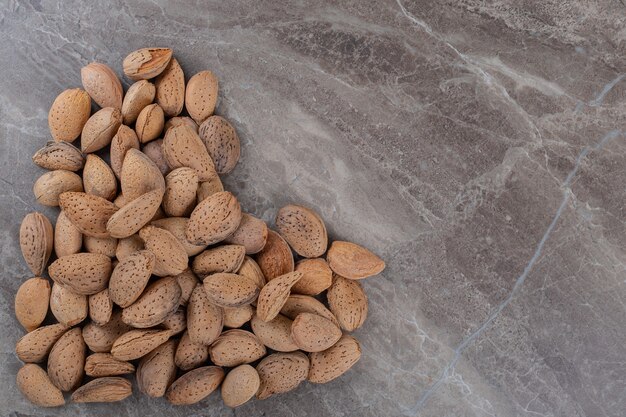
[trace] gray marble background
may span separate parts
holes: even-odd
[[[0,0],[0,323],[0,416],[440,416],[625,416],[626,399],[626,8],[620,0],[582,0],[300,1],[287,4],[274,1],[84,1]],[[245,208],[269,221],[282,204],[294,202],[313,206],[324,216],[332,236],[359,242],[383,256],[388,266],[383,275],[364,282],[371,301],[368,322],[357,334],[363,345],[363,358],[349,374],[325,386],[303,384],[297,391],[230,411],[223,407],[217,395],[193,407],[177,408],[138,394],[117,405],[74,405],[52,410],[37,409],[23,400],[14,383],[19,364],[14,354],[14,343],[23,333],[13,314],[13,297],[20,283],[29,276],[18,247],[18,226],[24,214],[38,209],[30,188],[42,171],[30,162],[31,155],[48,140],[47,109],[61,89],[80,86],[79,67],[97,59],[120,71],[125,54],[143,46],[170,46],[188,75],[209,67],[221,80],[219,112],[233,122],[242,138],[243,158],[224,183],[237,194]]]

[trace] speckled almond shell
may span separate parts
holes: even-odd
[[[72,394],[71,398],[72,402],[78,403],[109,402],[115,402],[120,401],[132,395],[132,384],[126,379],[122,377],[103,377],[95,379],[80,387]]]
[[[26,215],[22,221],[20,228],[20,243],[21,251],[26,262],[32,273],[37,277],[42,274],[46,266],[51,254],[54,240],[52,224],[42,213],[34,212]]]
[[[52,287],[50,298],[50,310],[59,323],[69,327],[75,326],[85,320],[88,314],[88,299],[86,295],[78,294],[67,288],[55,282]]]
[[[217,77],[210,71],[206,70],[198,73],[191,77],[187,85],[185,96],[185,102],[186,108],[190,116],[199,124],[213,114],[217,103],[219,86]]]
[[[197,134],[199,126],[191,117],[183,116],[177,116],[169,119],[165,122],[164,130],[167,131],[169,128],[185,124],[192,128]]]
[[[109,353],[93,353],[86,358],[85,365],[85,372],[87,376],[96,377],[115,376],[133,373],[135,370],[134,364],[116,359]]]
[[[265,276],[266,280],[270,281],[276,277],[294,271],[294,258],[291,249],[285,240],[277,233],[268,229],[267,241],[262,250],[256,254],[256,261]]]
[[[124,74],[133,80],[150,79],[155,77],[165,70],[172,56],[172,50],[169,48],[157,48],[144,48],[134,51],[127,55],[123,61],[123,68]]]
[[[126,154],[122,167],[120,182],[122,192],[127,201],[131,201],[150,191],[157,189],[165,190],[165,181],[159,169],[150,158],[137,149],[129,149]]]
[[[209,357],[209,346],[204,344],[200,344],[192,342],[187,331],[182,336],[176,350],[175,357],[175,363],[181,370],[186,371],[196,368],[205,363]]]
[[[119,109],[111,107],[106,107],[93,114],[85,124],[82,130],[81,137],[81,149],[83,153],[91,153],[101,149],[110,144],[113,137],[117,132],[122,122],[121,113]]]
[[[195,245],[188,242],[185,235],[189,219],[185,217],[168,217],[151,222],[152,225],[167,230],[175,236],[182,244],[188,256],[194,256],[202,252],[206,247],[206,245]]]
[[[95,195],[106,199],[110,201],[116,197],[117,193],[117,180],[112,168],[99,156],[92,154],[87,155],[85,166],[83,170],[83,185],[86,193]],[[70,190],[73,191],[81,191],[79,190]]]
[[[213,273],[222,272],[235,273],[241,266],[245,257],[245,247],[238,245],[224,245],[206,250],[196,256],[192,264],[192,269],[196,275],[203,277]]]
[[[310,313],[300,313],[292,323],[291,334],[294,341],[300,349],[306,352],[319,352],[327,349],[334,345],[342,336],[341,328],[330,320],[316,314]]]
[[[50,292],[51,292],[49,280],[36,277],[27,280],[22,283],[16,293],[14,305],[16,317],[22,326],[29,332],[34,330],[39,327],[44,320],[48,311]]]
[[[152,219],[157,212],[161,203],[163,196],[163,189],[155,189],[129,202],[111,216],[106,227],[112,237],[119,238],[126,238],[136,233]]]
[[[200,182],[198,186],[197,195],[197,203],[199,203],[208,197],[218,192],[224,191],[224,187],[218,174],[214,173],[210,179]]]
[[[109,296],[114,303],[122,307],[127,307],[137,300],[140,296],[145,288],[152,274],[156,262],[154,254],[147,250],[140,250],[129,255],[124,259],[119,262],[113,271],[109,284]]]
[[[67,330],[68,328],[62,324],[59,323],[40,327],[24,335],[16,344],[16,356],[22,361],[28,363],[39,363],[44,361],[55,343]]]
[[[183,69],[175,58],[172,58],[163,72],[155,79],[156,93],[156,102],[161,106],[168,117],[176,116],[181,113],[184,105],[185,95],[185,81]]]
[[[83,237],[81,232],[67,217],[63,211],[61,211],[58,216],[55,226],[54,237],[54,250],[57,257],[61,257],[79,252],[82,246]]]
[[[155,256],[155,266],[153,272],[154,275],[161,276],[176,275],[182,272],[187,268],[188,262],[188,257],[184,247],[176,237],[168,231],[154,226],[149,225],[140,230],[139,235],[144,241],[146,249],[150,250]]]
[[[244,246],[246,255],[254,254],[260,252],[265,246],[268,236],[268,227],[264,221],[247,213],[242,213],[242,218],[239,226],[234,233],[225,240],[225,242]]]
[[[110,147],[110,154],[111,168],[117,178],[120,178],[123,162],[127,151],[132,148],[139,149],[140,145],[135,131],[126,125],[121,125],[112,139]]]
[[[33,189],[33,193],[38,203],[47,206],[59,206],[59,194],[70,191],[83,191],[83,181],[80,176],[73,172],[62,170],[48,171],[38,178],[34,184]]]
[[[51,134],[55,141],[62,141],[71,142],[80,136],[84,126],[91,115],[91,99],[87,92],[77,88],[65,90],[57,96],[52,105],[48,114],[48,122]]]
[[[116,359],[125,360],[133,360],[141,358],[168,340],[172,333],[170,330],[145,329],[137,329],[128,331],[116,339],[111,348],[111,353]]]
[[[227,120],[220,116],[212,116],[203,121],[198,130],[199,135],[206,147],[214,163],[217,174],[226,174],[232,171],[235,167],[240,157],[240,141],[234,128]]]
[[[81,79],[84,88],[98,106],[102,108],[111,107],[121,109],[122,105],[123,90],[119,79],[113,70],[105,64],[94,62],[81,68]]]
[[[45,371],[40,366],[32,364],[26,364],[17,372],[17,385],[19,389],[26,398],[36,406],[45,407],[56,407],[66,404],[62,392],[53,384]]]
[[[255,260],[248,256],[246,256],[243,261],[241,266],[237,272],[237,274],[242,275],[253,281],[257,286],[260,289],[265,285],[266,281],[262,271],[258,265]]]
[[[107,324],[101,326],[94,323],[89,323],[84,326],[82,332],[84,340],[91,351],[96,352],[109,352],[115,340],[123,334],[130,330],[130,326],[122,322],[121,317],[121,311],[114,311],[110,320]]]
[[[303,276],[292,288],[292,292],[295,293],[309,295],[317,295],[329,288],[332,283],[332,279],[333,273],[326,261],[322,258],[315,258],[311,259],[304,259],[295,264],[295,271],[302,272]]]
[[[170,172],[165,178],[166,186],[165,193],[163,199],[163,209],[168,216],[174,217],[189,216],[196,205],[196,199],[198,183],[198,174],[193,168],[181,167]]]
[[[267,322],[262,320],[256,315],[252,318],[251,323],[252,330],[254,333],[264,345],[273,350],[281,352],[290,352],[298,350],[298,347],[295,343],[291,335],[291,330],[292,320],[279,313],[275,318]]]
[[[84,156],[80,150],[73,145],[67,142],[60,142],[48,141],[44,147],[40,149],[33,155],[32,159],[34,163],[42,168],[50,170],[57,170],[78,171],[84,166],[85,160]]]
[[[247,364],[243,364],[229,371],[222,383],[221,394],[224,404],[229,407],[234,408],[244,404],[252,398],[258,390],[260,385],[260,379],[258,373],[255,368]]]
[[[203,285],[208,298],[213,303],[221,307],[238,307],[253,302],[259,294],[259,289],[254,282],[243,276],[231,273],[216,273],[206,277],[203,281]]]
[[[50,379],[54,385],[62,391],[68,391],[77,387],[83,379],[86,350],[86,346],[84,342],[80,328],[73,328],[66,332],[54,345],[48,357],[47,370]]]
[[[163,139],[157,139],[143,145],[141,150],[145,155],[153,161],[160,171],[164,176],[168,174],[171,170],[163,153]]]
[[[255,309],[251,305],[247,304],[237,307],[227,307],[223,308],[224,312],[224,326],[230,328],[238,328],[242,326],[249,321],[250,321],[254,314]]]
[[[114,258],[118,242],[118,238],[108,237],[100,238],[89,236],[85,236],[83,240],[84,242],[85,251],[91,253],[97,253],[105,255],[111,258]]]
[[[187,326],[186,323],[186,312],[184,308],[179,307],[169,314],[161,324],[162,327],[166,329],[171,330],[173,335],[177,335],[185,331]]]
[[[233,329],[223,332],[214,342],[210,348],[210,356],[211,360],[215,365],[229,367],[234,367],[242,364],[255,362],[265,356],[266,352],[266,348],[261,342],[253,333],[239,329]]]
[[[290,294],[290,289],[301,277],[303,273],[297,272],[292,272],[280,276],[268,282],[260,291],[257,301],[257,314],[260,319],[264,321],[269,321],[276,317],[287,300]]]
[[[177,344],[177,340],[169,340],[152,351],[142,358],[137,368],[136,378],[139,391],[151,397],[156,398],[164,396],[167,389],[176,378],[176,367],[174,359]]]
[[[234,232],[240,224],[241,218],[241,209],[239,203],[233,194],[229,192],[218,192],[199,203],[193,211],[190,217],[186,232],[187,239],[192,243],[209,245],[214,244],[223,240]]]
[[[260,387],[255,396],[259,399],[265,399],[275,394],[285,393],[294,389],[307,378],[309,367],[309,361],[307,356],[301,352],[293,352],[289,353],[275,353],[266,357],[257,365],[256,369],[260,378]]]
[[[288,205],[283,207],[279,210],[275,221],[276,227],[281,236],[286,240],[294,251],[300,255],[307,258],[315,258],[323,255],[326,251],[328,244],[328,240],[326,228],[324,223],[320,216],[312,210],[303,206],[293,205]]]
[[[353,331],[360,327],[364,322],[367,316],[368,310],[368,300],[360,282],[335,275],[332,286],[328,289],[327,296],[328,302],[330,309],[336,318],[341,328],[347,331]]]
[[[334,241],[328,251],[327,258],[330,267],[336,274],[349,279],[361,279],[378,274],[384,270],[385,266],[385,262],[369,250],[359,245],[350,242],[340,241]]]
[[[182,307],[187,305],[193,291],[200,281],[196,276],[191,270],[192,269],[187,268],[186,270],[175,276],[181,288],[181,297],[179,302]]]
[[[350,369],[361,358],[361,350],[359,342],[353,337],[349,335],[343,335],[335,345],[324,351],[309,354],[310,366],[308,380],[314,383],[326,383],[331,381],[342,375]]]
[[[223,312],[222,308],[210,302],[203,287],[198,284],[193,291],[187,306],[187,324],[190,340],[195,343],[200,344],[209,345],[221,334],[223,327]]]
[[[49,266],[48,271],[51,278],[55,281],[76,293],[87,295],[94,294],[106,288],[112,271],[111,259],[105,255],[88,253],[76,253],[78,254],[68,255],[58,259]]]
[[[337,325],[339,324],[336,318],[330,310],[322,303],[312,296],[297,294],[291,294],[281,309],[281,313],[293,320],[301,313],[311,313],[319,315],[328,319]]]
[[[214,176],[215,168],[213,162],[205,146],[199,136],[192,128],[185,124],[177,126],[171,128],[165,133],[163,145],[163,153],[169,166],[173,169],[184,166],[192,168],[196,170],[200,181],[205,181],[210,179]]]
[[[134,235],[124,238],[119,239],[118,244],[116,250],[116,257],[118,261],[122,261],[132,254],[136,252],[144,249],[144,245],[143,241],[138,234],[134,234]]]
[[[163,322],[165,318],[175,311],[178,307],[181,294],[181,289],[175,277],[165,277],[154,282],[149,285],[137,301],[123,310],[122,317],[123,321],[135,328],[147,328],[155,326]]]
[[[154,103],[146,106],[142,109],[137,118],[135,126],[135,131],[140,142],[143,144],[147,143],[158,138],[163,130],[164,122],[164,113],[162,108],[158,104]]]
[[[61,208],[70,221],[77,227],[79,231],[85,235],[96,237],[109,237],[109,233],[106,229],[106,225],[109,219],[118,209],[113,203],[103,198],[81,192],[65,192],[59,196],[59,204]]]
[[[124,125],[130,125],[135,122],[142,109],[153,102],[155,97],[156,91],[154,84],[146,80],[141,80],[132,84],[127,91],[124,97],[121,109]]]
[[[109,291],[108,288],[104,290],[89,296],[88,302],[89,306],[89,316],[91,321],[99,325],[103,325],[109,322],[111,318],[113,310],[113,303],[109,295]]]
[[[166,397],[170,403],[177,405],[184,405],[195,404],[208,396],[218,388],[224,378],[224,371],[219,366],[204,366],[206,367],[197,368],[188,372],[177,379],[167,390]]]

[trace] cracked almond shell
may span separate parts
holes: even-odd
[[[237,272],[237,274],[242,275],[253,281],[257,286],[260,289],[265,285],[266,281],[262,271],[258,265],[255,260],[248,256],[245,256],[243,261],[240,267]]]
[[[212,195],[198,204],[192,213],[187,227],[186,234],[187,239],[192,243],[198,245],[202,244],[209,245],[222,241],[233,233],[239,225],[241,220],[241,209],[239,203],[233,194],[229,192],[219,192]]]
[[[103,159],[96,155],[92,154],[87,154],[86,161],[83,171],[83,186],[86,193],[101,197],[111,201],[117,196],[117,179],[112,169]],[[79,190],[67,190],[70,191],[81,191]]]
[[[122,122],[121,113],[119,109],[111,107],[105,107],[93,114],[87,121],[82,129],[81,138],[81,151],[84,153],[91,153],[101,149],[110,144],[113,137],[118,130]]]
[[[157,47],[153,48],[144,48],[134,51],[127,55],[123,61],[123,72],[132,80],[150,79],[155,77],[165,70],[172,56],[172,50],[169,48],[162,48]]]
[[[150,104],[143,108],[136,119],[135,130],[139,141],[143,144],[147,143],[158,138],[163,129],[164,123],[164,113],[162,108],[158,104],[154,103],[155,104]]]
[[[59,196],[59,204],[61,208],[70,221],[77,227],[79,231],[85,235],[95,237],[109,237],[109,233],[106,229],[106,225],[109,219],[118,209],[113,203],[103,198],[93,195],[80,192],[65,192]]]
[[[276,277],[294,271],[294,259],[291,249],[285,240],[277,233],[268,229],[267,241],[262,250],[256,254],[256,261],[263,273],[266,279],[270,281]]]
[[[80,136],[84,126],[91,115],[91,99],[87,92],[81,89],[77,88],[65,90],[58,95],[54,101],[48,114],[48,122],[51,134],[53,138],[56,142],[62,141],[71,142]]]
[[[51,224],[47,217],[37,211],[26,215],[22,221],[20,228],[20,236],[19,241],[22,254],[31,272],[36,276],[40,276],[44,271],[51,254],[54,240],[53,235],[53,229]]]
[[[58,259],[50,265],[48,272],[53,280],[78,294],[90,295],[101,291],[107,287],[112,269],[111,259],[105,255],[88,253],[76,253],[78,254],[68,255]]]

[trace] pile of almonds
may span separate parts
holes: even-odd
[[[276,215],[274,232],[260,219],[242,210],[236,197],[224,189],[219,176],[233,170],[240,156],[240,141],[230,122],[214,114],[218,96],[218,80],[211,71],[202,71],[185,82],[184,72],[169,48],[146,48],[131,53],[123,61],[123,73],[134,82],[125,93],[115,71],[99,62],[81,68],[82,88],[65,90],[55,99],[48,116],[52,140],[35,154],[32,161],[48,171],[35,182],[34,193],[39,204],[61,207],[55,227],[42,213],[28,213],[20,227],[20,244],[24,258],[35,277],[23,282],[15,298],[15,315],[28,333],[17,342],[16,354],[25,364],[16,375],[19,389],[34,404],[47,407],[64,405],[64,392],[72,391],[72,402],[109,402],[122,400],[132,394],[132,383],[122,375],[135,373],[138,390],[152,397],[165,397],[173,404],[191,404],[202,400],[220,386],[224,404],[235,408],[255,396],[260,399],[295,389],[301,382],[324,383],[341,376],[361,358],[358,340],[347,334],[363,325],[368,309],[367,299],[359,280],[380,273],[386,264],[362,246],[339,240],[329,245],[325,223],[313,210],[293,204],[281,208]],[[43,325],[50,309],[55,323]],[[91,115],[92,100],[101,108]],[[80,150],[70,143],[80,137]],[[57,259],[47,266],[54,250]],[[46,270],[52,282],[42,277]]]

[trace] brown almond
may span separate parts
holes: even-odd
[[[62,392],[55,386],[52,383],[46,372],[40,366],[32,364],[26,364],[17,372],[17,386],[24,396],[32,403],[41,407],[56,407],[66,404]]]
[[[201,138],[214,162],[216,172],[219,174],[226,174],[232,171],[236,165],[240,157],[240,142],[237,134],[234,128],[227,120],[220,116],[210,116],[200,126],[198,131]]]
[[[326,251],[328,244],[328,240],[326,228],[324,223],[320,216],[312,210],[303,206],[293,205],[288,205],[281,208],[278,212],[276,219],[276,227],[281,236],[286,240],[294,251],[300,255],[307,258],[315,258],[323,255]]]
[[[172,50],[169,48],[143,48],[138,50],[134,51],[127,55],[123,62],[123,70],[126,76],[133,80],[150,79],[155,77],[165,70],[172,56]]]
[[[368,299],[360,283],[355,280],[350,280],[335,274],[333,285],[328,289],[327,296],[330,309],[336,318],[341,328],[347,331],[353,331],[360,327],[366,319],[368,311]]]
[[[217,173],[214,173],[210,179],[200,182],[198,186],[197,195],[197,202],[198,204],[203,200],[212,195],[218,192],[224,191],[223,185]]]
[[[113,203],[103,198],[93,195],[80,192],[65,192],[59,196],[59,204],[61,208],[70,221],[75,225],[82,234],[95,237],[109,237],[109,233],[106,229],[106,224],[110,218],[118,209]]]
[[[16,354],[21,361],[29,363],[36,363],[43,362],[52,348],[55,342],[67,331],[67,327],[60,323],[40,327],[24,335],[16,344]]]
[[[156,262],[154,254],[147,250],[141,250],[133,253],[121,260],[112,272],[109,284],[109,296],[114,303],[122,307],[128,307],[138,299],[147,285],[153,271]]]
[[[157,189],[165,190],[165,181],[159,169],[152,160],[140,151],[135,149],[129,149],[126,153],[122,167],[120,180],[122,193],[123,193],[127,201],[131,201],[150,191]]]
[[[48,122],[51,134],[54,140],[58,142],[61,141],[71,142],[80,136],[84,126],[91,115],[91,99],[87,92],[81,89],[78,88],[65,90],[57,96],[52,105],[48,114]]]
[[[68,391],[77,387],[80,383],[83,377],[86,351],[86,347],[81,332],[81,328],[74,328],[63,334],[55,344],[50,352],[47,365],[47,372],[53,384],[62,391]]]
[[[324,351],[309,354],[310,366],[308,380],[314,383],[326,383],[331,381],[342,375],[347,371],[360,359],[361,353],[361,349],[358,341],[353,337],[349,335],[344,335],[335,345]]]
[[[186,108],[190,116],[199,124],[213,114],[217,103],[218,95],[218,78],[210,71],[206,70],[196,74],[189,80],[185,94],[185,102]]]
[[[109,352],[115,340],[123,334],[130,330],[130,327],[121,321],[121,311],[114,311],[110,320],[107,324],[101,326],[91,322],[87,324],[83,327],[83,337],[90,350],[94,352]]]
[[[303,276],[292,288],[292,292],[300,294],[311,295],[317,295],[329,288],[332,283],[332,271],[325,260],[322,258],[314,258],[312,259],[305,259],[298,262],[295,266],[295,271],[302,272]]]
[[[124,238],[118,240],[118,244],[116,250],[116,256],[117,260],[121,262],[127,257],[136,252],[144,249],[144,245],[143,241],[138,234],[134,234],[134,235]]]
[[[128,202],[124,196],[123,193],[120,193],[113,201],[114,205],[119,208],[121,208],[125,206]]]
[[[190,218],[186,232],[187,239],[192,243],[210,245],[222,241],[233,233],[239,225],[241,220],[241,209],[239,203],[233,194],[229,192],[219,192],[212,195],[199,203],[193,211]]]
[[[102,377],[93,380],[82,386],[73,393],[71,397],[72,402],[79,403],[86,403],[115,402],[120,401],[132,395],[132,385],[127,379],[120,377]]]
[[[126,323],[135,328],[146,328],[155,326],[163,322],[165,318],[175,311],[178,307],[181,294],[181,289],[175,277],[167,277],[157,280],[149,285],[137,301],[124,309],[122,315],[122,320]]]
[[[164,123],[164,114],[163,110],[157,103],[146,106],[142,109],[137,118],[135,126],[135,130],[138,138],[141,143],[147,143],[159,137],[163,129]]]
[[[105,255],[88,253],[76,253],[78,254],[68,255],[58,259],[50,265],[48,271],[51,278],[56,282],[66,287],[75,293],[87,295],[94,294],[106,288],[112,271],[111,259]]]
[[[188,372],[177,379],[168,389],[166,393],[166,397],[171,404],[178,405],[188,405],[197,403],[207,397],[218,388],[224,377],[224,371],[219,366],[204,366],[206,367],[197,368]]]
[[[116,359],[109,353],[93,353],[86,358],[85,365],[85,374],[91,377],[98,377],[115,376],[133,373],[136,370],[132,363]]]
[[[181,370],[186,371],[196,368],[205,363],[209,357],[209,346],[192,342],[187,331],[182,336],[176,350],[175,357],[175,363]]]
[[[253,333],[239,329],[234,329],[223,332],[214,342],[210,348],[210,353],[211,361],[218,366],[233,367],[247,363],[251,363],[262,358],[266,353],[265,347]]]
[[[269,321],[276,317],[287,300],[290,294],[290,289],[301,277],[303,273],[297,272],[291,272],[275,278],[267,283],[260,291],[257,301],[257,314],[262,321]]]
[[[199,136],[192,128],[187,125],[181,125],[171,128],[165,133],[163,145],[163,153],[169,166],[173,169],[178,168],[183,166],[192,168],[196,170],[200,181],[205,181],[210,179],[214,176],[215,168],[212,160],[205,146]]]
[[[242,275],[253,281],[257,286],[260,289],[265,285],[266,281],[262,271],[254,259],[250,258],[249,256],[245,256],[244,260],[241,266],[237,272],[237,274]]]
[[[163,72],[155,79],[156,93],[156,102],[161,106],[168,117],[176,116],[181,113],[184,105],[185,95],[185,82],[183,70],[176,59],[172,58]]]
[[[156,139],[142,146],[142,152],[152,160],[164,176],[168,174],[171,170],[163,153],[163,139]]]
[[[275,394],[285,393],[294,389],[307,378],[309,367],[309,361],[307,356],[301,352],[293,352],[289,353],[275,353],[266,357],[257,365],[256,369],[260,378],[260,387],[255,396],[259,399],[265,399]]]
[[[68,255],[74,254],[79,252],[82,246],[83,237],[79,229],[75,226],[73,224],[66,215],[64,211],[61,211],[58,216],[55,226],[54,237],[54,250],[57,257],[62,257]]]
[[[104,325],[110,321],[113,310],[113,304],[110,298],[108,288],[95,294],[89,296],[88,302],[89,306],[89,316],[92,322],[98,325]]]
[[[115,174],[111,168],[103,159],[98,156],[90,153],[86,158],[86,162],[83,172],[83,185],[86,193],[95,195],[106,199],[110,201],[116,197],[117,193],[117,182]],[[82,191],[80,190],[66,190],[69,191]]]
[[[102,108],[111,107],[121,109],[122,103],[123,90],[120,80],[112,69],[106,65],[101,63],[94,62],[89,64],[81,69],[81,79],[84,88],[98,106]]]
[[[105,255],[111,258],[115,257],[116,250],[118,242],[118,239],[111,237],[100,238],[88,236],[85,236],[83,240],[86,251],[90,253],[96,253]]]
[[[186,167],[180,167],[170,172],[165,178],[166,186],[163,202],[163,208],[166,214],[173,217],[188,216],[192,211],[196,204],[196,195],[198,183],[198,177],[197,173],[194,169]]]
[[[256,256],[256,261],[261,269],[266,279],[270,281],[276,277],[294,271],[294,258],[291,249],[285,240],[277,233],[268,229],[267,241],[262,250]]]
[[[14,304],[16,317],[22,326],[29,332],[34,330],[39,327],[46,317],[49,303],[50,291],[50,285],[47,279],[34,277],[27,280],[20,286],[15,297],[15,302]]]
[[[112,215],[107,223],[107,229],[112,237],[119,238],[125,238],[135,234],[152,219],[157,212],[163,198],[163,190],[159,189],[155,189],[146,193],[131,201]]]
[[[181,289],[181,298],[179,302],[182,307],[187,305],[193,291],[200,281],[192,271],[188,267],[186,270],[176,276],[177,281]]]
[[[88,298],[84,295],[75,293],[69,289],[54,282],[50,296],[50,309],[57,321],[66,326],[71,327],[83,321],[87,317],[88,311]]]
[[[298,347],[293,339],[291,335],[291,330],[292,320],[279,313],[275,318],[267,322],[262,320],[256,315],[251,319],[251,326],[254,333],[264,345],[273,350],[281,352],[290,352],[298,350]]]
[[[293,320],[301,313],[313,313],[328,319],[338,326],[339,324],[336,318],[330,310],[322,303],[316,299],[314,297],[300,294],[291,294],[281,309],[281,314]]]
[[[385,262],[373,253],[362,246],[350,242],[340,241],[334,241],[328,251],[327,260],[332,270],[337,274],[349,279],[361,279],[378,274],[384,270],[385,266]]]
[[[176,310],[166,317],[164,321],[161,324],[162,327],[166,329],[171,330],[173,335],[176,335],[185,331],[187,326],[186,323],[186,310],[179,306]]]
[[[117,132],[121,124],[122,120],[121,113],[119,109],[111,107],[105,107],[92,115],[84,125],[81,136],[81,149],[83,153],[91,153],[101,149],[110,144],[113,137]]]
[[[155,85],[146,80],[141,80],[132,84],[127,91],[124,97],[121,109],[124,125],[130,125],[135,122],[139,114],[143,108],[152,103],[155,97],[156,91]]]
[[[230,273],[216,273],[206,277],[203,281],[203,285],[210,302],[221,307],[238,307],[253,302],[259,294],[259,289],[254,282],[243,276]]]
[[[53,230],[50,221],[42,213],[34,212],[26,215],[22,221],[20,228],[20,245],[23,256],[27,264],[34,275],[41,275],[46,266],[52,251],[53,243]]]
[[[254,309],[251,305],[247,304],[237,307],[228,307],[224,308],[224,326],[231,328],[238,328],[242,326],[250,320],[254,314]]]
[[[132,148],[139,149],[140,145],[135,131],[126,125],[120,125],[115,135],[113,136],[110,147],[110,154],[111,168],[117,178],[120,178],[123,162],[127,151]]]
[[[46,206],[50,206],[54,207],[59,205],[59,195],[67,191],[83,191],[83,181],[80,176],[73,172],[62,170],[57,170],[53,171],[49,171],[45,173],[37,179],[33,187],[33,193],[38,203]]]
[[[225,272],[232,273],[238,270],[241,266],[245,257],[245,247],[238,245],[223,245],[210,249],[206,250],[195,257],[192,266],[194,273],[199,276],[204,276],[218,272]]]
[[[255,217],[247,213],[242,213],[242,217],[239,226],[232,235],[226,238],[224,242],[244,246],[246,254],[254,254],[260,252],[264,247],[266,243],[268,235],[268,229],[266,223],[262,220]]]
[[[139,233],[140,236],[144,241],[146,249],[154,253],[156,262],[153,270],[153,274],[159,276],[177,275],[185,270],[188,264],[188,257],[185,249],[177,238],[167,230],[148,225],[142,228]]]
[[[151,224],[169,231],[171,233],[180,241],[189,257],[194,256],[202,252],[206,247],[206,245],[195,245],[188,242],[186,238],[186,231],[189,219],[185,217],[169,217],[167,218],[159,219],[152,222]]]
[[[169,128],[185,124],[189,126],[197,133],[199,128],[197,123],[190,117],[184,116],[177,116],[169,119],[165,122],[164,131],[167,131]]]
[[[42,168],[50,170],[55,170],[78,171],[84,166],[85,160],[84,156],[80,150],[68,142],[60,142],[48,141],[44,147],[40,149],[33,155],[32,159],[34,163]]]
[[[291,334],[293,339],[300,349],[306,352],[319,352],[327,349],[334,345],[341,337],[342,333],[340,328],[330,320],[316,314],[308,313],[300,313],[292,323]]]
[[[164,396],[167,389],[176,378],[176,367],[174,358],[177,342],[174,340],[169,340],[152,351],[142,358],[138,366],[136,374],[138,389],[149,396],[155,398]]]
[[[131,330],[125,333],[115,340],[111,349],[111,353],[116,359],[125,360],[133,360],[141,358],[167,341],[173,333],[169,330],[139,329],[137,330]]]
[[[260,379],[258,373],[255,368],[247,364],[244,364],[232,369],[226,376],[223,381],[221,389],[221,394],[225,405],[229,407],[234,408],[242,405],[251,399],[255,395],[259,388],[260,384]]]
[[[223,327],[223,312],[222,308],[210,302],[203,287],[198,284],[193,291],[187,307],[187,326],[190,339],[193,343],[200,344],[209,345],[221,334]]]

